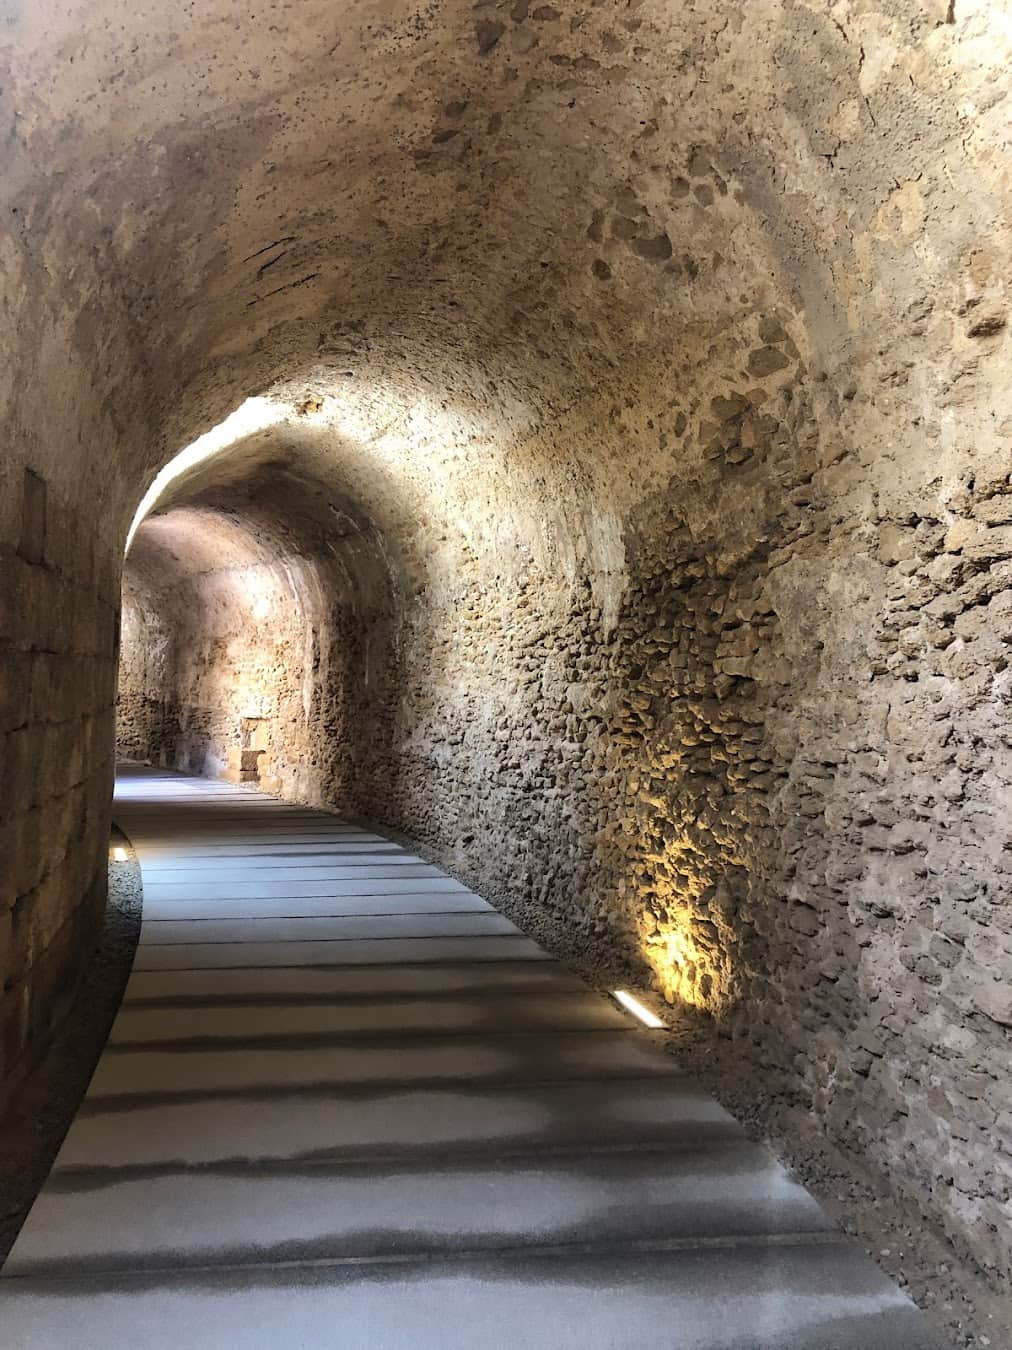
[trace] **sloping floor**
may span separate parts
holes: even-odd
[[[88,1093],[0,1280],[0,1344],[7,1350],[108,1350],[330,1347],[370,1350],[639,1350],[645,1345],[695,1350],[920,1350],[933,1344],[915,1308],[858,1250],[835,1233],[814,1201],[609,1000],[572,978],[473,892],[382,837],[242,788],[136,769],[118,779],[116,817],[140,853],[145,914],[133,975]]]

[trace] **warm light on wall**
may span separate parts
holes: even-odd
[[[664,1029],[665,1023],[636,998],[625,990],[617,990],[613,992],[613,997],[627,1010],[640,1020],[643,1024],[652,1029]]]
[[[640,954],[656,978],[651,982],[667,1003],[684,1004],[713,1013],[725,1012],[735,1000],[734,975],[730,955],[729,915],[733,909],[731,868],[725,876],[715,876],[710,867],[702,866],[693,839],[683,833],[666,841],[652,856],[641,861],[629,879],[628,902],[635,917]]]
[[[128,861],[128,854],[125,848],[121,846],[117,846],[112,849],[112,857],[114,861],[121,862]]]
[[[696,915],[689,906],[672,901],[671,908],[651,925],[652,931],[641,931],[641,950],[647,962],[658,978],[658,987],[666,1001],[712,1010],[726,999],[730,972],[723,944],[710,932],[701,932],[697,938],[696,929],[713,930],[713,925],[702,915]]]
[[[694,964],[699,960],[699,954],[693,941],[685,931],[676,928],[663,935],[663,947],[665,951],[667,965],[681,969]]]
[[[710,998],[719,984],[719,979],[710,954],[699,947],[685,927],[663,925],[647,942],[645,952],[648,961],[659,978],[662,991],[666,999],[701,1007],[709,1006]]]

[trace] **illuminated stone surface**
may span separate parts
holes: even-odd
[[[679,1350],[926,1350],[931,1343],[912,1304],[832,1229],[809,1195],[713,1101],[677,1074],[677,1065],[606,997],[589,991],[533,947],[524,962],[472,937],[445,953],[462,920],[514,930],[473,893],[471,914],[397,912],[413,898],[387,869],[384,916],[349,917],[345,896],[332,901],[340,916],[251,919],[239,935],[234,920],[144,918],[136,972],[86,1097],[0,1279],[0,1326],[11,1350],[167,1347],[376,1345],[437,1350],[522,1338],[537,1350],[630,1350],[677,1328]],[[145,881],[160,874],[156,843],[183,860],[198,810],[206,835],[258,819],[262,838],[292,826],[295,812],[267,799],[144,771],[123,777],[117,815],[139,850]],[[264,867],[248,903],[286,893],[299,869]],[[396,921],[415,935],[335,939],[320,924],[350,924],[368,932]],[[143,970],[145,955],[162,947],[170,924],[179,966],[158,975]],[[234,872],[231,859],[209,866],[202,891],[211,898]],[[393,954],[366,970],[347,959],[368,942]],[[200,965],[187,964],[191,929],[217,935],[199,944]],[[330,817],[301,813],[305,827],[326,832]],[[162,897],[158,912],[191,902]]]
[[[965,1252],[1011,1276],[1009,1034],[1012,564],[1009,98],[1012,32],[1002,0],[607,0],[570,6],[464,0],[200,0],[184,5],[102,0],[7,0],[0,40],[0,1092],[14,1091],[67,1012],[103,911],[119,650],[123,651],[119,731],[125,752],[198,773],[259,776],[286,795],[411,837],[551,950],[602,963],[619,954],[662,991],[719,1017],[750,1077],[812,1115],[827,1136],[878,1168]],[[136,508],[175,455],[192,447],[195,461],[166,487],[123,557]]]

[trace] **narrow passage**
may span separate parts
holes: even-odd
[[[139,949],[120,1013],[84,1101],[0,1281],[0,1340],[7,1350],[334,1347],[393,1350],[595,1350],[674,1346],[681,1350],[910,1350],[932,1344],[915,1309],[856,1248],[837,1235],[812,1199],[605,996],[590,991],[464,885],[380,836],[240,787],[131,768],[118,779],[115,815],[141,857],[145,908]]]

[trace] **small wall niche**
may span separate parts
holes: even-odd
[[[242,717],[240,727],[240,754],[239,777],[241,782],[259,783],[261,778],[261,758],[265,755],[268,748],[268,719],[257,717]]]

